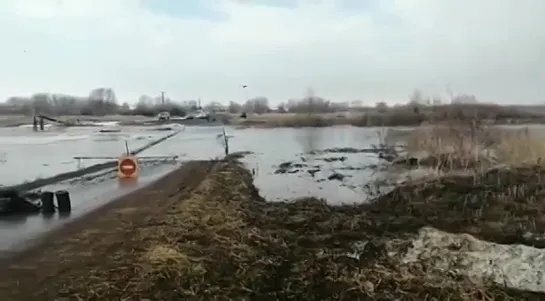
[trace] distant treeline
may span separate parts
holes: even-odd
[[[61,94],[37,93],[29,97],[10,97],[0,108],[0,114],[21,114],[30,115],[34,114],[57,115],[91,115],[96,116],[116,114],[154,116],[163,111],[168,111],[171,115],[182,116],[200,109],[211,111],[227,111],[231,113],[245,113],[288,112],[304,113],[308,112],[321,113],[343,111],[349,109],[349,103],[337,103],[326,100],[320,97],[306,97],[302,99],[292,99],[273,108],[269,105],[269,100],[265,97],[254,97],[241,104],[233,101],[227,106],[217,102],[211,102],[201,107],[198,101],[190,101],[178,102],[166,97],[157,96],[153,97],[144,95],[139,98],[135,106],[130,106],[127,102],[119,103],[114,91],[110,88],[98,88],[93,90],[85,97]]]
[[[4,105],[0,107],[0,114],[19,114],[30,115],[34,114],[55,115],[70,115],[99,116],[119,114],[126,115],[133,115],[154,116],[163,111],[167,111],[176,116],[185,116],[188,112],[197,110],[199,108],[195,105],[176,103],[167,98],[163,100],[144,95],[139,100],[136,106],[132,107],[126,102],[119,104],[114,91],[109,88],[99,88],[91,91],[88,96],[84,97],[60,94],[39,93],[35,94],[30,97],[11,97],[5,101]]]
[[[190,101],[179,102],[163,96],[157,96],[153,97],[144,95],[139,98],[135,106],[130,106],[127,102],[119,103],[114,91],[110,88],[98,88],[91,91],[88,96],[82,97],[60,94],[38,93],[28,97],[10,97],[0,108],[0,114],[21,114],[30,115],[34,114],[57,115],[81,115],[98,116],[119,114],[124,115],[132,115],[155,116],[161,112],[167,111],[174,116],[184,116],[192,112],[202,109],[212,112],[225,111],[235,114],[246,113],[262,114],[267,112],[316,114],[346,111],[358,111],[364,113],[365,117],[360,122],[375,124],[406,125],[417,124],[429,120],[449,118],[473,118],[497,121],[520,120],[541,119],[545,114],[543,107],[535,108],[527,108],[520,106],[503,106],[479,103],[473,95],[462,94],[452,98],[446,103],[437,97],[425,97],[420,91],[416,90],[409,96],[409,101],[403,105],[389,106],[384,102],[377,102],[375,106],[362,106],[362,101],[342,102],[334,102],[315,95],[310,90],[304,98],[288,100],[274,107],[271,106],[267,97],[255,97],[243,103],[231,101],[227,107],[217,102],[210,102],[201,109],[200,102],[194,100]]]

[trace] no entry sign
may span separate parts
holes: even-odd
[[[132,157],[123,157],[119,159],[118,166],[118,171],[119,177],[124,178],[134,178],[138,176],[138,164],[136,158]]]

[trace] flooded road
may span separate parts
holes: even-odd
[[[226,127],[231,152],[251,152],[241,160],[255,173],[255,184],[266,199],[273,201],[312,196],[322,197],[333,203],[361,202],[366,200],[365,184],[373,179],[378,160],[377,153],[362,151],[380,143],[378,129],[370,128],[340,127],[327,128],[237,129]],[[223,143],[217,137],[222,131],[222,127],[187,127],[183,132],[143,152],[140,156],[180,156],[177,162],[167,162],[141,163],[141,177],[136,185],[119,185],[113,169],[48,186],[42,189],[52,191],[63,188],[71,193],[73,211],[69,217],[54,216],[47,218],[40,215],[17,218],[12,217],[0,220],[0,252],[14,251],[23,248],[41,234],[61,226],[68,220],[79,217],[107,203],[116,197],[126,194],[167,173],[186,160],[221,158],[224,154]],[[168,131],[152,131],[148,128],[126,127],[119,133],[99,133],[97,128],[73,128],[55,129],[50,127],[48,131],[35,133],[30,128],[0,129],[0,141],[3,145],[3,157],[0,174],[0,183],[7,186],[78,169],[74,156],[118,156],[124,151],[124,141],[127,140],[132,149],[137,148],[171,132]],[[105,160],[85,160],[85,167]]]
[[[152,131],[136,128],[131,129],[118,133],[99,133],[97,128],[54,128],[50,127],[48,131],[42,132],[34,132],[30,129],[24,128],[0,128],[0,143],[3,147],[0,151],[0,185],[9,186],[42,178],[50,177],[60,173],[76,170],[78,166],[74,156],[118,156],[124,152],[124,141],[126,140],[131,148],[138,148],[164,135],[164,132]],[[85,160],[86,166],[104,162],[107,160]]]
[[[56,213],[48,216],[40,214],[13,216],[4,217],[0,218],[0,253],[5,255],[11,252],[16,252],[25,248],[35,242],[39,235],[50,231],[62,226],[71,219],[80,217],[106,204],[116,198],[129,193],[155,180],[176,168],[180,162],[170,162],[172,163],[159,165],[143,164],[141,176],[137,182],[120,183],[117,179],[115,172],[105,172],[95,175],[89,175],[77,180],[67,181],[52,185],[46,186],[42,189],[48,191],[53,191],[62,189],[70,192],[72,204],[72,212],[68,215],[63,216]]]
[[[315,195],[336,201],[361,202],[361,188],[374,173],[372,167],[378,163],[377,153],[358,151],[368,149],[379,144],[378,128],[360,128],[345,126],[347,127],[316,128],[244,129],[225,128],[229,138],[230,152],[246,151],[251,153],[242,160],[256,172],[256,184],[268,199],[277,200],[302,196]],[[99,133],[97,128],[67,128],[57,131],[51,130],[44,133],[35,133],[28,129],[0,129],[0,141],[3,146],[0,156],[1,161],[0,184],[6,186],[13,185],[78,169],[74,156],[118,156],[124,151],[124,141],[127,140],[131,148],[138,148],[170,132],[152,131],[148,128],[128,127],[119,133]],[[222,141],[216,137],[222,132],[222,127],[187,127],[182,133],[144,152],[140,156],[179,156],[183,160],[220,158],[224,153]],[[279,165],[290,163],[296,167],[278,174]],[[107,161],[105,160],[84,160],[83,167]],[[344,176],[342,182],[338,176],[334,182],[327,179],[335,174]]]

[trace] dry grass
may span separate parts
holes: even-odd
[[[24,283],[25,291],[37,290],[33,300],[335,300],[538,300],[545,296],[497,287],[487,283],[475,284],[464,278],[429,273],[424,262],[404,264],[386,254],[393,245],[397,251],[407,249],[410,236],[423,225],[431,225],[449,231],[461,230],[492,241],[517,242],[516,230],[523,218],[529,222],[529,209],[542,214],[544,205],[534,202],[514,210],[513,204],[506,201],[490,203],[485,212],[486,190],[499,194],[509,192],[507,199],[542,192],[544,188],[536,182],[537,173],[521,172],[506,175],[484,175],[477,188],[470,179],[431,182],[425,185],[400,188],[368,205],[330,206],[324,201],[310,198],[291,202],[269,203],[260,197],[252,183],[251,174],[235,161],[219,163],[204,181],[187,196],[171,194],[171,206],[155,213],[151,212],[146,219],[118,225],[118,229],[110,233],[109,247],[99,248],[86,236],[77,236],[63,243],[65,251],[44,249],[41,256],[47,257],[58,265],[57,272],[43,270],[37,275],[17,278],[15,273],[9,280],[2,279],[5,300],[27,300],[17,296],[10,298],[19,283]],[[86,249],[86,256],[69,253],[73,244]],[[534,220],[534,230],[543,229],[543,220]],[[507,182],[499,186],[491,184],[501,179]],[[356,248],[353,244],[364,241],[366,246]],[[346,255],[357,249],[359,256]],[[101,227],[91,223],[89,227]]]
[[[495,166],[501,165],[513,167],[541,165],[545,156],[545,143],[544,136],[537,131],[526,128],[520,129],[501,128],[487,125],[477,125],[473,122],[450,122],[441,124],[427,125],[416,128],[407,138],[407,156],[420,159],[420,165],[425,165],[440,169],[458,169],[482,171]]]
[[[537,133],[537,130],[532,131],[527,128],[519,130],[511,131],[501,131],[497,142],[494,148],[499,161],[510,166],[531,165],[543,165],[545,162],[545,135]]]
[[[422,106],[401,106],[379,110],[375,108],[368,108],[362,111],[354,112],[324,113],[270,113],[259,115],[250,114],[245,120],[235,117],[230,118],[231,124],[250,127],[320,127],[338,125],[369,126],[417,126],[428,123],[434,123],[438,120],[469,120],[473,119],[484,120],[491,124],[534,123],[545,123],[545,118],[544,114],[535,114],[530,111],[511,107],[505,107],[497,105],[475,104],[458,104],[454,105]]]
[[[268,128],[283,127],[321,127],[337,125],[348,125],[353,123],[359,116],[361,119],[361,114],[351,117],[344,113],[313,114],[277,113],[267,113],[262,115],[251,114],[245,119],[235,117],[230,120],[231,124],[247,127],[264,127]]]

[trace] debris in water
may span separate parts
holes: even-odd
[[[346,176],[342,174],[338,173],[334,173],[328,177],[328,180],[334,180],[343,181],[343,180]]]

